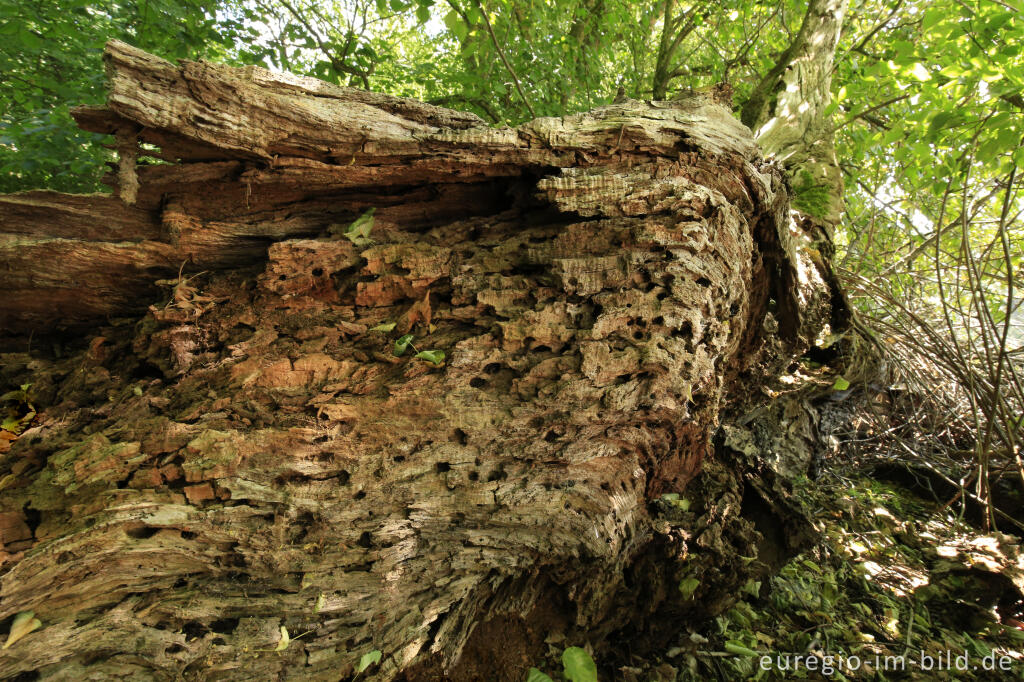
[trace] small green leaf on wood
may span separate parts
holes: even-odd
[[[374,224],[374,218],[375,208],[370,208],[348,226],[348,227],[341,235],[348,239],[354,244],[358,246],[363,246],[370,243],[369,236]],[[333,233],[337,234],[336,230],[332,229]]]
[[[445,353],[440,350],[426,350],[418,353],[413,357],[430,362],[436,366],[438,366],[442,364],[445,358]]]
[[[382,655],[381,651],[376,649],[363,655],[356,667],[356,672],[360,673],[366,670],[369,666],[380,662]]]
[[[274,650],[279,652],[287,649],[290,643],[290,637],[287,628],[284,626],[280,626],[280,632],[281,636],[279,641],[277,645]]]
[[[700,584],[698,579],[691,577],[687,577],[680,581],[679,585],[679,589],[685,599],[687,600],[691,599],[695,591]]]
[[[565,649],[562,655],[562,662],[564,670],[564,676],[571,682],[597,682],[597,673],[596,664],[588,653],[583,649],[579,647],[570,647]]]
[[[840,391],[849,390],[851,383],[843,377],[841,376],[836,379],[833,385],[833,390]]]
[[[1,649],[7,649],[23,637],[42,626],[41,621],[35,616],[33,611],[24,611],[16,615],[13,621],[6,642]]]
[[[20,386],[20,388],[15,390],[9,391],[0,396],[0,401],[9,401],[28,402],[28,390],[32,384],[28,383]]]
[[[526,682],[553,682],[552,678],[535,668],[530,668],[527,677]]]
[[[741,656],[750,657],[757,657],[758,653],[750,649],[735,641],[727,641],[724,646],[726,652]]]
[[[395,341],[394,348],[394,356],[402,356],[411,344],[414,339],[414,335],[410,334],[406,334]]]
[[[369,332],[370,331],[375,331],[387,333],[393,331],[397,325],[394,321],[389,323],[383,323],[374,327],[370,328]]]

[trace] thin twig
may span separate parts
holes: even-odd
[[[537,116],[529,100],[522,87],[519,79],[512,66],[506,57],[501,47],[490,22],[486,8],[481,0],[474,0],[480,10],[496,51],[503,62],[507,70],[513,79],[515,86],[531,116],[535,118]]]

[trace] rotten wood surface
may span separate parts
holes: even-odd
[[[84,129],[108,133],[129,132],[138,142],[160,147],[154,156],[188,163],[133,166],[139,188],[132,187],[130,208],[104,196],[73,198],[37,192],[0,198],[0,258],[10,265],[0,269],[0,287],[10,293],[0,311],[0,327],[8,335],[87,327],[106,317],[139,313],[151,301],[153,275],[170,276],[186,261],[201,269],[221,269],[255,261],[274,240],[322,234],[330,223],[351,221],[367,207],[377,207],[383,220],[423,226],[465,215],[469,204],[480,214],[510,206],[517,198],[510,195],[507,180],[540,175],[561,168],[613,167],[655,158],[663,162],[658,172],[700,178],[716,174],[717,155],[737,166],[733,184],[744,181],[743,166],[759,156],[747,130],[712,101],[696,97],[686,105],[628,103],[573,117],[539,119],[514,129],[486,127],[473,115],[255,68],[241,69],[187,61],[180,67],[115,41],[104,53],[111,87],[107,109],[79,108],[74,114]],[[689,153],[698,147],[704,153],[690,164]],[[732,188],[732,195],[748,194],[744,188]],[[145,161],[147,148],[135,151]]]
[[[828,319],[827,298],[798,252],[781,170],[761,160],[750,132],[711,97],[667,103],[626,102],[571,117],[539,119],[514,129],[489,129],[471,115],[256,69],[187,62],[178,67],[118,42],[105,52],[111,91],[108,108],[77,111],[82,127],[138,140],[166,163],[120,168],[135,177],[129,197],[72,197],[39,192],[0,197],[0,284],[13,293],[0,310],[9,336],[90,328],[84,348],[57,357],[8,352],[0,363],[4,384],[31,378],[40,416],[0,459],[0,620],[31,609],[44,625],[0,654],[0,677],[35,671],[44,679],[126,676],[136,679],[345,679],[369,650],[384,652],[370,679],[520,679],[553,633],[611,648],[628,631],[656,644],[666,624],[715,614],[749,578],[764,574],[808,541],[808,525],[769,466],[712,435],[728,407],[751,400],[758,383],[806,346],[806,331]],[[371,207],[376,211],[370,242],[357,245],[337,233]],[[693,600],[682,599],[676,586],[685,575],[701,581]],[[417,349],[445,352],[441,366],[411,357]],[[394,340],[412,333],[416,349],[398,358]],[[675,492],[691,501],[687,511],[661,498]],[[283,625],[295,640],[275,653]],[[173,285],[154,294],[160,277]]]

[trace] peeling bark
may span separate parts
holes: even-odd
[[[371,679],[520,679],[553,632],[612,649],[628,633],[644,632],[652,645],[671,634],[665,625],[720,613],[749,578],[765,575],[809,541],[810,529],[779,476],[758,453],[715,433],[724,414],[757,404],[757,387],[807,345],[806,336],[829,317],[827,285],[802,275],[789,225],[788,196],[780,168],[762,160],[750,132],[705,94],[662,105],[630,101],[572,117],[539,119],[514,129],[488,129],[471,115],[255,69],[186,62],[178,67],[116,42],[106,52],[111,88],[108,109],[78,110],[83,128],[108,132],[136,128],[142,157],[153,154],[175,163],[136,166],[138,186],[130,208],[111,198],[31,193],[0,197],[3,258],[0,285],[18,292],[1,311],[12,344],[33,332],[57,334],[93,325],[78,349],[61,357],[7,353],[0,374],[5,384],[31,380],[40,416],[0,459],[0,619],[31,609],[44,625],[0,654],[0,676],[37,671],[43,679],[131,676],[141,679],[347,679],[361,655],[378,648],[384,654]],[[392,353],[396,336],[413,333],[417,350],[444,350],[442,366]],[[358,245],[337,235],[368,208],[376,209],[370,243]],[[676,589],[684,576],[701,582],[691,600]],[[661,497],[674,492],[691,501],[686,511]],[[295,640],[276,653],[282,625]],[[170,279],[163,299],[152,293],[158,278]],[[144,312],[142,320],[108,321]]]

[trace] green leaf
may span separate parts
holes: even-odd
[[[430,11],[428,7],[420,5],[416,10],[416,14],[418,21],[422,24],[427,22],[430,18]]]
[[[740,643],[734,640],[730,640],[725,643],[724,648],[726,652],[747,657],[757,657],[758,653],[744,646]]]
[[[443,21],[448,29],[460,42],[464,40],[468,32],[466,26],[459,15],[453,10],[445,14]]]
[[[941,21],[945,13],[943,9],[934,7],[925,11],[922,21],[922,28],[927,31]]]
[[[949,123],[957,117],[956,111],[941,111],[934,116],[933,116],[929,124],[929,134],[932,135],[946,127]]]
[[[843,377],[841,376],[836,379],[832,387],[834,389],[832,390],[841,391],[849,390],[851,383]]]
[[[1021,132],[1011,127],[1006,127],[999,130],[997,134],[997,144],[1004,149],[1012,149],[1016,147],[1021,137]]]
[[[35,616],[33,611],[24,611],[15,616],[9,631],[8,637],[2,649],[6,649],[10,647],[23,637],[42,626],[41,621]]]
[[[571,682],[597,682],[597,673],[596,664],[588,653],[584,649],[577,647],[569,647],[562,653],[562,662],[564,670],[564,676]]]
[[[389,323],[383,323],[374,327],[370,328],[369,331],[374,331],[387,333],[393,331],[397,325],[394,321]]]
[[[1006,149],[997,138],[988,140],[979,146],[975,155],[976,159],[983,162],[990,162]]]
[[[931,79],[931,75],[925,66],[921,62],[916,62],[909,71],[916,79],[923,82]]]
[[[291,640],[287,628],[284,626],[280,626],[280,639],[274,650],[278,652],[283,651],[287,649],[289,645]]]
[[[701,583],[698,579],[691,577],[687,577],[680,581],[679,586],[679,590],[685,599],[687,600],[691,599],[694,593]]]
[[[893,50],[895,53],[894,61],[899,64],[903,64],[908,63],[914,57],[915,51],[915,47],[913,43],[903,40],[897,40],[893,42]]]
[[[42,48],[43,42],[35,33],[27,30],[18,33],[18,38],[23,46],[29,50],[34,51]]]
[[[526,682],[553,682],[552,678],[535,668],[530,668],[527,677]]]
[[[380,662],[382,655],[381,651],[375,649],[363,655],[356,667],[356,672],[360,673],[366,670],[369,666]]]
[[[394,348],[394,356],[402,356],[411,344],[414,339],[414,335],[410,334],[406,334],[395,341]]]
[[[363,246],[370,243],[369,236],[374,224],[374,218],[375,208],[370,208],[348,226],[348,227],[341,235],[348,239],[357,246]]]
[[[12,417],[6,417],[0,424],[0,429],[2,429],[14,433],[19,433],[21,428],[21,422],[20,418]]]
[[[413,357],[430,362],[436,366],[442,364],[445,358],[445,353],[440,350],[426,350],[418,352],[418,353]]]

